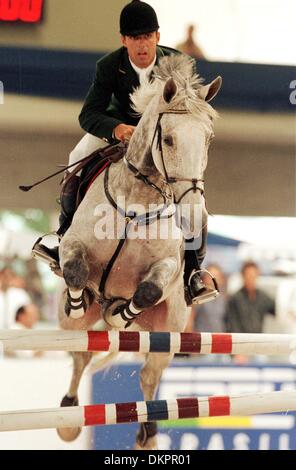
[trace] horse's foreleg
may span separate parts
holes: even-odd
[[[65,311],[66,315],[74,319],[78,319],[83,317],[92,300],[92,299],[89,293],[85,288],[89,277],[89,268],[86,249],[82,242],[73,237],[67,237],[67,234],[61,243],[60,252],[61,268],[64,279],[68,287],[67,294],[67,298],[65,306]]]
[[[135,319],[145,310],[152,307],[161,301],[161,299],[169,294],[169,286],[173,287],[173,281],[176,276],[178,268],[178,264],[176,258],[170,257],[154,263],[151,267],[149,271],[137,288],[132,298],[127,304],[121,300],[113,303],[104,314],[105,321],[110,325],[114,327],[120,328],[128,325]]]
[[[153,400],[155,396],[161,377],[163,371],[169,364],[172,359],[173,355],[169,354],[155,354],[152,353],[147,355],[147,359],[141,371],[140,376],[141,389],[142,389],[145,401]],[[146,423],[141,423],[136,439],[136,450],[150,450],[157,449],[157,422],[148,422]]]
[[[138,310],[141,311],[154,305],[161,299],[165,291],[175,276],[178,268],[177,261],[175,258],[170,257],[155,263],[151,267],[148,273],[138,287],[133,297],[132,302],[133,307]]]
[[[92,353],[88,352],[76,352],[72,353],[73,361],[73,372],[70,387],[68,393],[64,397],[61,402],[61,407],[75,406],[79,406],[78,397],[78,389],[81,378],[85,368],[88,364],[92,357]],[[61,428],[56,430],[61,439],[68,442],[75,440],[81,432],[80,426],[75,428]]]

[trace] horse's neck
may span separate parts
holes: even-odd
[[[154,189],[135,177],[135,176],[127,167],[123,160],[118,164],[112,165],[110,169],[109,184],[109,189],[114,199],[121,197],[125,197],[126,204],[142,204],[147,210],[150,204],[161,204],[163,200],[162,196]],[[162,183],[160,175],[152,175],[149,180],[161,188]]]
[[[126,165],[123,161],[118,165],[110,172],[110,184],[114,195],[120,195],[125,197],[127,203],[132,204],[138,203],[148,208],[149,204],[160,204],[163,200],[162,196],[153,188],[135,177],[134,173]],[[140,172],[150,178],[148,179],[159,187],[163,186],[162,177],[154,167],[153,160],[149,158],[150,152],[150,144],[152,139],[151,134],[153,126],[150,121],[151,117],[146,115],[140,121],[133,135],[125,158]]]

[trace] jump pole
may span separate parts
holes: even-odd
[[[63,351],[82,352],[86,351],[129,352],[150,353],[148,352],[165,353],[217,354],[234,354],[253,355],[257,354],[270,355],[288,355],[296,351],[296,335],[271,334],[209,333],[148,332],[104,331],[36,330],[0,330],[0,349],[12,351],[21,350],[44,351]]]
[[[137,422],[149,422],[165,420],[175,420],[189,418],[225,416],[242,416],[278,412],[287,412],[296,410],[296,391],[278,391],[274,392],[238,395],[194,398],[186,398],[141,402],[110,404],[101,404],[97,405],[18,411],[0,412],[0,432],[11,431],[77,427],[118,424]]]

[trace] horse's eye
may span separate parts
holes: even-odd
[[[169,146],[173,146],[173,140],[172,136],[168,135],[169,136],[164,137],[164,143]]]

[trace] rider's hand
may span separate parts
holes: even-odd
[[[119,124],[114,130],[114,135],[116,139],[123,142],[128,141],[129,141],[135,129],[135,126],[132,126],[124,124]]]

